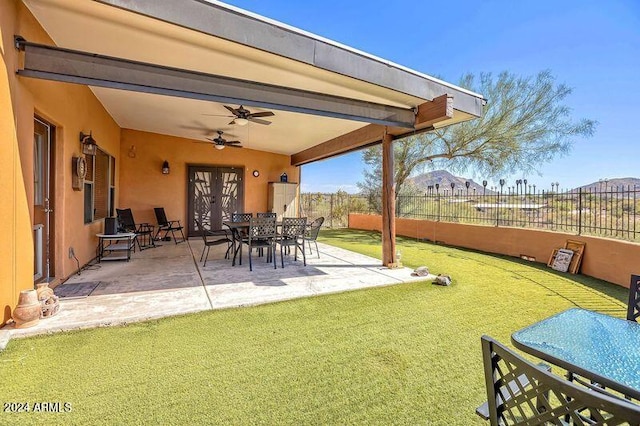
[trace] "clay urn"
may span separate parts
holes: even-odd
[[[41,314],[41,307],[36,290],[24,290],[20,292],[18,304],[14,310],[12,315],[16,328],[25,328],[35,326],[39,321]]]
[[[54,290],[49,287],[49,283],[38,283],[40,284],[36,284],[37,290],[36,288],[37,295],[38,300],[41,301],[49,299],[50,297],[54,295]]]

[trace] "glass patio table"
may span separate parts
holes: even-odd
[[[515,347],[581,376],[640,401],[640,324],[579,308],[572,308],[543,320],[512,334],[512,341]]]

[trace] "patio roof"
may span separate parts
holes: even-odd
[[[387,125],[394,125],[393,116],[417,112],[413,128],[402,119],[388,133],[395,135],[459,122],[481,115],[484,100],[482,96],[431,77],[314,35],[219,2],[191,0],[177,2],[169,0],[145,1],[104,0],[94,1],[60,0],[23,0],[26,5],[58,47],[115,58],[124,61],[127,70],[126,62],[142,62],[158,69],[173,69],[188,73],[215,77],[222,86],[231,79],[242,83],[219,99],[183,97],[175,93],[128,91],[111,88],[119,85],[97,84],[90,87],[120,127],[194,139],[210,136],[218,129],[230,133],[248,148],[291,155],[293,164],[301,164],[380,141]],[[223,105],[230,104],[236,108],[241,103],[255,112],[273,109],[275,116],[269,118],[271,125],[230,126],[231,117]],[[377,116],[375,111],[388,111],[389,120]],[[332,101],[332,111],[318,105]],[[435,99],[445,99],[444,103],[431,103]]]

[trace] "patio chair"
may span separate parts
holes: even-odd
[[[238,246],[234,248],[234,263],[239,250],[240,254],[239,259],[239,264],[242,265],[242,244],[248,244],[248,228],[239,229],[237,228],[232,230],[232,235],[234,242],[234,246],[236,242]],[[231,218],[231,222],[249,222],[253,217],[253,213],[232,213]]]
[[[259,212],[255,215],[259,218],[277,218],[277,213],[273,212]]]
[[[249,222],[253,217],[253,213],[232,213],[232,216],[231,221],[234,222]]]
[[[272,258],[274,269],[276,268],[275,252],[276,228],[276,217],[271,218],[251,218],[250,223],[247,240],[249,259],[250,271],[252,271],[252,251],[255,249],[267,249],[267,262],[269,262]]]
[[[181,225],[179,220],[168,220],[163,207],[155,207],[154,210],[158,225],[158,229],[153,239],[158,239],[160,233],[164,231],[164,236],[160,239],[165,239],[170,231],[171,233],[175,244],[185,241],[185,237],[183,231],[183,226]],[[179,242],[175,235],[176,230],[180,232],[182,238]]]
[[[125,209],[116,209],[118,221],[120,227],[120,231],[135,233],[138,247],[141,251],[147,248],[151,248],[155,247],[153,235],[154,226],[148,223],[141,223],[137,224],[134,219],[131,208]]]
[[[481,340],[487,396],[488,415],[483,418],[490,420],[491,426],[506,425],[568,424],[569,418],[576,425],[607,424],[640,424],[640,406],[608,393],[582,387],[535,365],[490,337],[482,336]]]
[[[628,304],[627,316],[627,320],[632,321],[638,322],[638,318],[640,317],[640,275],[631,275]]]
[[[324,221],[324,217],[319,217],[312,222],[307,228],[304,235],[304,240],[308,243],[310,254],[312,254],[311,243],[312,242],[316,243],[315,244],[318,258],[320,258],[317,243],[317,238],[322,225]]]
[[[284,269],[284,255],[283,251],[286,246],[286,248],[295,247],[294,261],[295,259],[297,262],[297,256],[298,248],[300,248],[303,256],[303,262],[306,267],[306,257],[304,245],[304,234],[306,229],[307,217],[295,218],[289,218],[285,217],[282,221],[282,231],[276,242],[280,245],[280,250],[282,266]]]
[[[227,249],[225,255],[225,259],[229,258],[229,253],[232,247],[233,242],[229,233],[229,231],[223,230],[219,230],[213,231],[205,229],[201,222],[197,220],[194,220],[201,234],[204,244],[203,250],[199,261],[204,261],[203,266],[205,268],[211,246],[227,244]],[[212,240],[211,237],[218,237]]]

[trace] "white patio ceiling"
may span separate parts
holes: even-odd
[[[405,108],[413,108],[433,98],[426,95],[421,97],[379,84],[318,67],[308,63],[255,47],[249,33],[245,44],[206,34],[195,24],[187,29],[181,20],[194,18],[181,16],[180,8],[203,7],[203,2],[190,1],[158,1],[150,8],[165,6],[165,12],[171,13],[171,7],[176,6],[176,23],[171,23],[117,7],[121,3],[145,9],[145,2],[73,0],[23,0],[57,46],[119,58],[298,89]],[[252,123],[247,126],[229,125],[231,118],[221,103],[98,87],[90,87],[120,127],[200,140],[220,129],[242,142],[246,148],[291,155],[364,126],[365,122],[285,111],[270,108],[276,115],[267,119],[273,123],[268,126]],[[335,47],[345,54],[357,56],[359,60],[379,65],[382,61],[291,28],[212,1],[206,11],[218,19],[234,19],[245,19],[273,30],[276,42],[279,31],[291,34],[293,38],[281,40],[283,44],[309,39]],[[431,78],[438,89],[455,92],[459,98],[468,97],[478,101],[482,97]],[[477,113],[461,106],[454,110],[454,117],[441,125],[468,119]],[[244,105],[253,112],[263,111],[267,109]],[[247,32],[253,31],[253,27],[247,26]],[[292,56],[297,55],[294,45]]]

